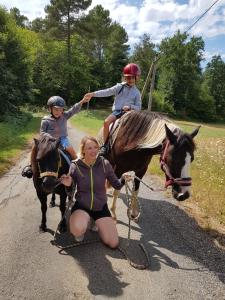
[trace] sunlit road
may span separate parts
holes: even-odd
[[[20,176],[21,169],[28,161],[29,153],[25,152],[15,167],[11,169],[8,175],[0,179],[0,300],[17,299],[58,300],[65,299],[143,299],[166,300],[173,299],[192,300],[225,299],[225,253],[215,247],[206,234],[201,232],[196,222],[187,215],[177,204],[174,200],[166,199],[163,193],[150,192],[145,186],[141,185],[140,192],[141,218],[138,224],[132,223],[131,239],[128,254],[131,259],[138,263],[145,263],[144,257],[138,246],[139,240],[144,244],[149,256],[151,264],[149,269],[142,271],[132,268],[127,261],[118,250],[111,250],[99,243],[77,247],[60,253],[58,248],[51,244],[54,232],[60,219],[60,215],[58,207],[48,209],[48,232],[40,234],[38,229],[41,218],[40,204],[37,198],[31,181]],[[126,213],[126,200],[123,188],[120,196],[117,209],[118,219],[118,229],[120,237],[121,246],[126,247],[128,224]],[[69,132],[76,149],[83,134],[77,130],[70,128]],[[67,245],[73,242],[72,237],[67,233],[56,238],[63,245]],[[97,233],[88,233],[86,239],[97,239]],[[150,178],[146,176],[144,180],[150,184]]]

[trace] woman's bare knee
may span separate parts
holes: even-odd
[[[71,215],[70,220],[70,231],[73,235],[78,236],[82,235],[86,232],[90,218],[88,214],[87,213],[83,211],[77,210]]]
[[[106,243],[105,244],[111,248],[114,249],[118,247],[119,243],[119,239],[117,238],[118,239],[111,240]]]

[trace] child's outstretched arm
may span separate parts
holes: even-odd
[[[66,119],[67,119],[71,118],[74,114],[79,113],[80,110],[83,103],[89,102],[90,100],[89,98],[84,96],[82,100],[81,100],[77,103],[74,104],[73,107],[72,107],[67,111],[64,112],[64,115]]]

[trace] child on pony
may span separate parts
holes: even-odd
[[[114,122],[115,120],[119,118],[128,111],[133,110],[141,110],[141,96],[140,92],[136,86],[136,83],[140,77],[141,73],[140,67],[137,64],[131,63],[124,67],[123,72],[124,81],[110,88],[89,93],[86,94],[85,97],[90,100],[93,97],[104,97],[115,96],[114,103],[113,102],[112,113],[104,120],[103,135],[104,144],[100,150],[100,155],[105,156],[108,150],[107,141],[108,143],[109,130],[110,124]]]
[[[47,104],[48,110],[50,113],[50,115],[43,117],[41,122],[40,131],[40,135],[47,135],[56,139],[60,140],[61,147],[66,150],[69,154],[72,160],[76,159],[77,157],[76,153],[74,149],[70,143],[68,139],[67,124],[67,120],[80,111],[82,104],[91,100],[85,97],[79,102],[75,104],[68,110],[64,112],[65,105],[65,101],[62,97],[58,96],[53,96],[48,99]],[[22,175],[31,178],[34,171],[32,167],[32,163],[35,159],[36,153],[36,149],[35,144],[32,148],[31,157],[31,165],[24,168]]]

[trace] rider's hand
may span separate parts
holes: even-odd
[[[86,98],[86,94],[80,102],[81,104],[89,102],[91,98],[87,97]]]
[[[89,92],[91,93],[86,93],[84,96],[85,99],[87,99],[87,101],[91,101],[89,100],[94,96],[94,92]]]
[[[64,185],[69,187],[70,185],[71,187],[72,181],[72,177],[69,175],[67,175],[63,174],[60,178],[62,184],[64,184]]]
[[[123,106],[123,111],[129,111],[130,110],[130,106]]]

